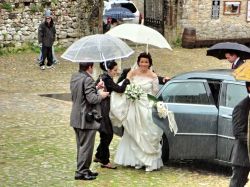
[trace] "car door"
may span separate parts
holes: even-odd
[[[174,113],[176,122],[178,127],[178,131],[176,135],[173,135],[170,131],[166,131],[165,133],[168,139],[169,149],[169,159],[209,159],[215,158],[216,154],[216,144],[217,122],[218,110],[214,103],[210,89],[208,84],[206,80],[171,80],[161,89],[157,96],[168,106],[168,109]],[[166,119],[166,126],[168,123]]]
[[[217,154],[216,158],[219,160],[225,161],[226,162],[230,162],[231,155],[233,146],[233,140],[235,139],[232,132],[232,112],[234,108],[241,100],[247,96],[247,92],[246,90],[245,83],[241,82],[229,81],[223,81],[222,84],[220,96],[219,106],[218,127],[218,131],[217,150]]]

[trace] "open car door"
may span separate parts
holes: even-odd
[[[165,131],[166,136],[168,141],[169,157],[171,159],[214,159],[216,155],[217,139],[217,124],[218,110],[216,106],[209,86],[207,80],[172,80],[162,87],[157,96],[161,100],[168,106],[168,109],[174,113],[176,123],[178,127],[178,131],[176,135],[171,132],[168,127],[168,120],[163,118],[164,123],[167,127]]]

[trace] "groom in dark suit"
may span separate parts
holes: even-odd
[[[85,115],[93,109],[97,107],[101,100],[105,98],[109,95],[109,92],[100,91],[97,93],[95,82],[91,75],[93,72],[93,63],[80,63],[79,68],[79,72],[72,75],[71,79],[70,86],[72,101],[72,109],[70,119],[70,124],[74,129],[76,137],[77,149],[77,169],[75,175],[75,180],[92,180],[97,178],[98,173],[90,171],[90,167],[92,159],[96,131],[99,129],[100,125],[97,121],[89,122],[85,119]],[[101,84],[96,86],[97,88],[102,86]]]
[[[235,137],[235,140],[232,155],[231,161],[233,166],[232,167],[233,173],[230,182],[230,187],[244,187],[248,180],[248,176],[250,169],[250,165],[248,153],[247,142],[248,125],[248,121],[250,106],[250,82],[246,82],[246,85],[247,91],[249,95],[245,98],[238,104],[235,107],[233,111],[232,117],[233,133]]]

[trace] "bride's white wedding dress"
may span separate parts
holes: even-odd
[[[115,156],[115,163],[126,166],[134,166],[137,168],[144,166],[146,166],[146,171],[151,171],[159,168],[163,166],[161,155],[162,151],[161,150],[162,147],[160,143],[162,136],[163,132],[157,125],[153,123],[152,116],[152,108],[147,97],[147,93],[154,95],[158,90],[158,78],[153,79],[148,77],[136,76],[132,78],[131,83],[142,86],[141,87],[145,92],[139,100],[133,101],[127,99],[125,95],[112,92],[111,99],[111,106],[110,115],[113,125],[119,126],[123,125],[124,129],[124,133],[118,146],[117,152]]]

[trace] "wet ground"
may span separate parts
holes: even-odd
[[[92,169],[101,173],[97,180],[89,182],[83,181],[77,181],[73,180],[75,167],[75,137],[73,131],[69,126],[69,116],[71,108],[71,102],[42,96],[50,96],[45,94],[69,93],[69,81],[72,73],[78,70],[78,65],[61,60],[55,69],[48,69],[41,71],[35,62],[36,53],[27,53],[0,57],[0,130],[0,186],[105,186],[179,186],[177,187],[188,186],[193,187],[200,186],[219,187],[228,185],[231,172],[230,168],[197,162],[187,161],[182,161],[172,162],[159,171],[146,173],[142,170],[136,170],[132,168],[120,167],[116,170],[109,170],[101,168],[99,164],[93,163]],[[154,69],[158,74],[172,76],[181,72],[200,69],[219,68],[230,68],[230,65],[225,61],[220,61],[214,58],[205,56],[207,49],[177,49],[172,52],[166,50],[154,49],[149,49],[153,57]],[[115,153],[116,148],[119,141],[119,137],[115,136],[111,145],[111,152],[112,158]],[[123,63],[123,67],[128,67],[136,60],[135,56]],[[137,47],[136,51],[142,51],[144,48]],[[96,144],[100,141],[97,133]]]

